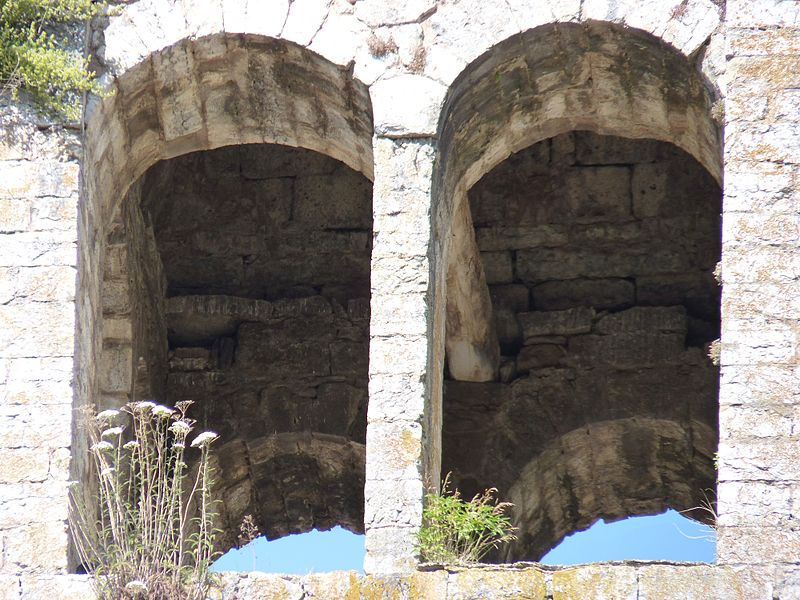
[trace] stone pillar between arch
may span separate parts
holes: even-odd
[[[774,597],[796,598],[800,592],[800,523],[797,517],[797,502],[800,495],[800,463],[797,459],[800,442],[800,304],[798,300],[798,280],[800,276],[798,212],[800,208],[800,140],[798,132],[800,30],[797,26],[798,6],[795,2],[733,0],[727,3],[727,79],[722,271],[723,284],[718,505],[718,563],[767,574],[774,584]]]
[[[435,143],[429,139],[391,139],[377,137],[374,142],[375,176],[373,192],[374,240],[372,253],[369,388],[365,496],[366,570],[368,574],[409,572],[416,566],[415,550],[416,533],[421,523],[423,499],[427,489],[437,486],[439,481],[440,452],[442,368],[444,342],[443,315],[434,313],[433,297],[442,284],[434,279],[442,270],[432,263],[431,178],[435,153]],[[443,312],[443,302],[435,304]]]

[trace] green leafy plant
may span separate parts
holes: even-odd
[[[517,538],[506,511],[513,504],[506,502],[498,502],[493,496],[498,492],[494,487],[474,496],[470,501],[463,500],[458,490],[449,491],[450,474],[448,474],[438,492],[428,494],[423,512],[422,526],[418,533],[417,550],[424,561],[442,563],[478,563],[488,552]]]
[[[87,571],[94,576],[98,598],[128,600],[155,598],[162,600],[205,600],[212,583],[209,568],[214,557],[215,513],[212,497],[213,469],[210,463],[210,447],[218,434],[211,432],[200,433],[188,444],[188,438],[196,423],[185,414],[192,402],[178,402],[174,409],[148,402],[129,404],[120,411],[108,410],[87,418],[91,458],[97,474],[97,492],[78,487],[72,488],[70,524],[79,555]],[[187,462],[187,451],[198,453],[191,470]],[[117,424],[126,420],[130,423],[131,435],[125,436],[125,426]]]
[[[85,92],[100,92],[93,72],[88,69],[88,59],[61,47],[53,29],[61,24],[87,20],[104,7],[93,0],[0,0],[0,84],[3,94],[10,94],[16,99],[19,90],[25,88],[36,102],[49,111],[73,120],[79,117],[81,95]]]

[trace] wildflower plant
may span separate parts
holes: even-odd
[[[149,402],[130,403],[120,411],[104,411],[87,419],[91,458],[97,475],[98,490],[95,498],[86,498],[79,487],[72,490],[70,523],[79,555],[88,572],[94,576],[98,599],[137,600],[147,598],[205,600],[212,583],[209,568],[215,558],[214,541],[217,531],[213,526],[216,514],[211,494],[213,471],[210,461],[211,444],[219,437],[214,432],[202,432],[187,443],[196,423],[186,415],[192,401],[178,402],[174,409]],[[195,467],[189,469],[187,451],[196,455],[190,459]],[[130,435],[126,436],[125,421],[131,427]]]
[[[449,473],[439,491],[427,495],[422,517],[423,521],[417,536],[417,550],[423,561],[448,564],[478,563],[489,552],[515,539],[514,528],[506,512],[513,504],[506,502],[497,502],[494,496],[497,492],[496,488],[490,488],[476,495],[469,501],[463,500],[458,490],[449,491]]]

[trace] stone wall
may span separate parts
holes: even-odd
[[[103,81],[117,93],[88,101],[81,150],[77,124],[66,130],[37,116],[22,102],[2,108],[0,200],[3,247],[2,405],[8,427],[4,436],[2,577],[13,598],[72,592],[81,580],[56,578],[69,566],[66,531],[66,483],[71,476],[85,479],[85,446],[70,409],[105,398],[100,392],[104,335],[113,331],[103,318],[102,287],[107,237],[132,186],[159,161],[222,147],[265,143],[302,148],[329,156],[374,181],[372,254],[370,263],[369,384],[364,520],[370,573],[395,573],[414,569],[413,543],[426,484],[439,481],[444,352],[464,359],[449,374],[486,382],[500,376],[500,347],[484,265],[478,244],[466,194],[472,186],[509,156],[533,144],[573,130],[665,141],[690,153],[718,182],[725,173],[719,495],[719,567],[669,569],[669,591],[719,584],[733,570],[765,585],[744,597],[798,598],[795,448],[797,383],[796,244],[796,70],[798,6],[794,0],[674,0],[581,0],[401,2],[195,0],[191,3],[139,0],[92,24],[87,43]],[[554,246],[528,262],[517,249],[511,272],[526,271],[526,279],[497,285],[533,284],[533,304],[515,313],[567,310],[570,306],[545,308],[548,286],[557,288],[556,305],[568,296],[562,283],[536,279],[534,271]],[[591,327],[600,327],[602,311],[628,309],[619,301],[644,288],[644,276],[606,275],[601,283]],[[688,334],[682,354],[699,354],[699,345],[712,336],[686,298],[655,305],[685,309]],[[646,419],[639,414],[642,440],[661,432],[677,444],[688,420]],[[602,174],[618,165],[605,163],[579,169],[609,188],[619,182]],[[350,320],[342,292],[329,289],[330,314]],[[598,434],[613,436],[626,417],[596,422]],[[690,269],[675,272],[705,299],[714,291],[698,285]],[[579,293],[591,295],[593,283],[579,274]],[[276,299],[241,290],[242,298],[271,303]],[[724,164],[717,123],[723,119],[726,127]],[[738,587],[719,587],[719,596],[737,597]],[[538,472],[533,461],[522,469],[531,476]],[[518,336],[501,349],[509,357]],[[644,574],[636,570],[640,597]],[[683,451],[668,461],[680,466]],[[658,295],[676,288],[659,284]],[[508,272],[507,257],[495,265]]]
[[[719,474],[719,562],[762,573],[774,581],[778,598],[800,598],[800,528],[796,519],[800,465],[797,460],[800,375],[800,308],[797,291],[800,269],[797,252],[800,181],[798,123],[798,91],[800,76],[796,68],[800,45],[800,7],[797,2],[751,2],[730,0],[727,7],[728,95],[726,100],[725,189],[723,224],[722,304],[723,314],[721,364]]]
[[[345,307],[319,296],[270,302],[223,296],[180,296],[168,300],[167,317],[173,342],[170,354],[167,398],[170,403],[191,398],[198,404],[193,411],[203,425],[221,434],[221,444],[217,450],[219,493],[222,504],[222,550],[235,544],[244,515],[252,514],[260,531],[270,539],[314,529],[325,530],[338,525],[359,533],[363,532],[363,499],[367,395],[366,391],[368,306],[366,300],[353,300]]]
[[[403,575],[359,575],[352,570],[299,576],[258,573],[222,573],[219,579],[219,586],[209,597],[215,600],[324,600],[345,598],[349,600],[429,600],[434,598],[445,600],[560,600],[666,600],[675,598],[695,600],[715,599],[744,600],[773,598],[768,580],[748,578],[734,568],[688,563],[630,561],[617,563],[599,563],[569,567],[547,567],[531,563],[503,567],[484,565],[457,567],[428,566]],[[94,597],[87,577],[62,575],[36,579],[24,578],[9,598],[27,597],[37,598],[46,596],[55,600],[89,600]]]
[[[101,303],[103,315],[103,343],[100,376],[101,401],[97,405],[104,408],[118,408],[129,402],[165,397],[167,339],[164,306],[166,281],[150,218],[142,210],[142,185],[138,183],[128,192],[121,215],[111,227],[106,239]]]
[[[85,448],[85,444],[72,444],[73,398],[73,362],[76,323],[78,220],[80,159],[82,155],[78,132],[38,115],[24,100],[11,104],[4,98],[0,104],[0,548],[0,589],[13,589],[17,583],[12,574],[61,571],[67,569],[67,493],[72,452]]]

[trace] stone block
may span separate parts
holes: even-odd
[[[593,309],[582,307],[560,311],[547,311],[520,313],[518,316],[525,340],[535,337],[554,335],[572,335],[590,333],[595,313]]]
[[[0,255],[0,266],[7,267],[52,266],[75,266],[77,259],[77,252],[76,231],[53,231],[45,233],[39,232],[21,232],[6,236],[3,242],[3,251]]]
[[[577,336],[569,340],[569,358],[582,365],[607,365],[622,369],[640,368],[668,364],[678,364],[683,356],[685,335],[672,333],[660,334],[630,333],[620,333],[612,335],[587,335]]]
[[[507,600],[523,598],[527,600],[544,600],[547,596],[547,589],[544,572],[537,568],[505,569],[486,567],[481,568],[455,569],[448,579],[448,599],[453,600]]]
[[[372,335],[387,336],[400,334],[425,336],[431,325],[428,317],[430,308],[427,302],[427,296],[424,292],[408,293],[393,293],[389,291],[377,290],[371,295],[372,311],[371,309],[370,331]]]
[[[295,181],[292,220],[306,227],[329,229],[361,229],[370,230],[372,226],[372,183],[362,175],[350,170],[340,169],[335,176],[325,175],[300,177]]]
[[[371,337],[370,342],[370,375],[381,373],[390,374],[417,374],[427,372],[428,366],[428,345],[425,338],[413,336],[403,337],[396,336],[388,338],[380,337]]]
[[[301,576],[296,576],[256,572],[244,573],[227,573],[223,575],[223,582],[222,597],[227,599],[238,600],[261,598],[273,598],[283,600],[302,600],[304,596]]]
[[[103,336],[104,340],[112,340],[118,342],[125,342],[130,343],[132,340],[132,329],[131,318],[103,318]]]
[[[515,312],[507,307],[499,306],[493,308],[493,312],[496,331],[502,354],[510,355],[515,354],[523,342],[522,331]]]
[[[767,588],[763,584],[747,585],[734,570],[712,565],[653,565],[641,565],[638,569],[639,600],[670,600],[678,596],[690,600],[701,600],[712,598],[736,600],[741,599],[765,600],[769,597]]]
[[[99,368],[101,390],[107,393],[121,392],[126,393],[131,391],[133,372],[133,350],[129,344],[119,344],[113,343],[104,347]]]
[[[634,304],[635,300],[635,288],[632,281],[624,279],[576,279],[564,281],[550,281],[536,285],[532,292],[534,307],[539,310],[560,310],[578,307],[592,307],[599,310],[624,308]]]
[[[254,376],[269,380],[286,380],[298,373],[315,376],[329,375],[331,362],[330,347],[322,335],[315,337],[308,332],[304,333],[299,327],[305,327],[319,331],[323,329],[319,321],[309,321],[302,323],[295,321],[286,324],[282,330],[273,325],[246,322],[240,325],[238,332],[236,358],[237,369],[248,371]]]
[[[412,571],[416,568],[417,562],[415,549],[417,529],[412,527],[378,527],[372,528],[366,523],[366,553],[364,563],[364,571],[371,574],[393,574]]]
[[[646,275],[654,272],[671,273],[683,272],[695,266],[690,256],[677,248],[661,246],[656,249],[643,246],[632,246],[613,250],[608,249],[596,250],[588,248],[542,248],[519,250],[517,254],[516,267],[516,276],[520,281],[535,283],[545,280],[568,280],[582,278],[628,278],[639,275]]]
[[[25,575],[21,577],[20,590],[23,598],[47,598],[51,600],[92,600],[97,597],[91,578],[87,575],[63,575]]]
[[[564,225],[552,224],[546,225],[530,225],[526,226],[516,225],[512,226],[498,225],[484,227],[476,226],[476,240],[479,250],[487,252],[542,247],[555,247],[565,245],[569,239],[567,229]]]
[[[719,473],[719,481],[800,481],[800,465],[796,459],[796,452],[800,437],[796,433],[790,437],[762,438],[751,438],[745,431],[745,436],[728,439],[721,443],[718,451]]]
[[[397,481],[387,480],[367,480],[365,484],[364,495],[367,500],[365,504],[364,521],[372,527],[390,527],[394,526],[411,527],[418,527],[422,521],[422,511],[424,490],[418,480]],[[402,502],[397,501],[402,498]]]
[[[717,559],[719,564],[745,564],[754,566],[781,563],[793,563],[800,552],[800,535],[797,530],[759,526],[757,527],[719,527],[717,534]]]
[[[30,201],[26,199],[6,198],[0,198],[0,233],[5,234],[28,230],[31,222],[31,205]]]
[[[370,422],[388,422],[413,419],[423,414],[427,397],[427,386],[425,381],[416,373],[381,374],[372,372],[369,378],[369,411],[368,415]]]
[[[372,85],[370,92],[375,112],[375,132],[383,137],[428,137],[436,134],[440,113],[441,104],[448,89],[444,85],[425,76],[414,74],[403,74],[397,76],[385,78]]]
[[[513,284],[509,285],[496,285],[490,286],[489,290],[493,308],[496,310],[499,308],[506,308],[515,313],[528,312],[530,304],[530,292],[526,286],[518,284]]]
[[[0,600],[20,600],[20,591],[21,585],[19,577],[15,575],[5,574],[0,575]],[[91,596],[86,599],[90,600]]]
[[[72,267],[63,266],[59,267],[0,267],[0,304],[23,303],[27,301],[44,302],[73,301],[75,297],[76,270]]]
[[[75,162],[21,160],[23,161],[0,161],[0,181],[4,182],[0,190],[0,197],[7,199],[30,197],[69,197],[78,190],[79,164]]]
[[[664,217],[701,214],[706,210],[709,202],[719,203],[721,196],[720,188],[709,173],[698,166],[696,161],[688,155],[676,153],[668,159],[649,164],[638,164],[633,169],[631,183],[633,207],[633,213],[637,218]]]
[[[631,139],[620,137],[599,135],[588,131],[576,131],[572,133],[575,141],[575,160],[577,165],[632,165],[638,163],[649,163],[656,161],[658,144],[655,140],[639,139]]]
[[[364,377],[368,371],[368,362],[369,354],[367,342],[338,341],[331,344],[330,348],[331,364],[331,373],[334,375],[351,375],[357,377]]]
[[[49,471],[49,452],[47,448],[1,448],[0,453],[0,462],[3,466],[0,476],[0,483],[38,482],[47,479]]]
[[[130,290],[128,281],[120,280],[105,280],[102,284],[101,294],[103,311],[105,315],[125,315],[131,312],[131,305]]]
[[[344,383],[323,383],[317,389],[317,401],[314,408],[320,413],[315,417],[319,424],[315,427],[308,427],[308,429],[317,430],[326,433],[334,433],[342,435],[354,435],[358,437],[353,431],[361,432],[361,440],[363,444],[363,433],[366,422],[366,414],[367,398],[365,389]],[[366,371],[360,375],[363,379],[366,375]]]
[[[554,344],[536,344],[534,345],[525,345],[520,351],[516,360],[516,367],[518,372],[526,372],[533,370],[549,367],[561,366],[565,364],[567,354],[566,350],[563,346]]]
[[[511,283],[514,279],[512,253],[508,252],[481,252],[481,257],[487,284],[502,284]]]
[[[649,335],[660,333],[672,333],[685,334],[687,330],[686,312],[683,306],[665,307],[644,307],[638,306],[626,310],[601,317],[594,327],[594,331],[601,334],[638,333]]]
[[[800,495],[795,490],[796,482],[750,481],[746,482],[724,481],[717,485],[717,525],[724,527],[758,527],[762,526],[786,529],[791,528],[795,520],[794,516],[800,508]]]
[[[419,481],[423,458],[422,429],[418,422],[397,420],[393,422],[370,421],[367,428],[367,445],[371,447],[370,461],[367,465],[367,480]],[[399,502],[406,501],[398,497]]]
[[[5,535],[4,553],[5,563],[16,565],[18,569],[33,572],[55,572],[67,570],[67,548],[68,540],[66,520],[61,521],[49,520],[43,518],[37,522],[22,527],[6,530]]]
[[[581,600],[590,598],[594,600],[638,600],[638,585],[636,568],[632,566],[603,564],[604,565],[585,565],[569,568],[563,568],[556,571],[552,574],[553,590],[553,600]]]
[[[571,171],[566,178],[563,191],[565,205],[562,209],[569,215],[571,222],[585,223],[598,221],[623,220],[630,216],[631,206],[630,196],[631,190],[631,171],[626,167],[605,166],[601,167],[585,167]]]
[[[339,571],[328,573],[311,573],[303,577],[303,588],[304,598],[319,600],[323,600],[329,597],[346,598],[356,593],[362,578],[354,571]]]
[[[800,365],[774,364],[760,365],[749,364],[722,366],[720,374],[720,405],[788,404],[800,405],[800,388],[795,384],[800,378]],[[722,430],[734,432],[740,430],[735,422],[729,422],[723,419],[720,423]]]
[[[75,305],[71,302],[46,302],[38,303],[28,302],[20,304],[0,305],[0,331],[4,332],[4,336],[0,339],[0,354],[8,358],[18,357],[23,358],[71,356],[74,350],[75,324]]]
[[[687,273],[644,276],[636,277],[636,294],[638,303],[658,306],[682,304],[689,307],[694,315],[718,319],[720,287],[710,272],[697,271]]]
[[[800,7],[794,1],[769,0],[755,4],[746,0],[731,0],[726,12],[727,27],[736,28],[760,28],[764,37],[772,34],[772,30],[766,28],[794,25],[800,20]]]

